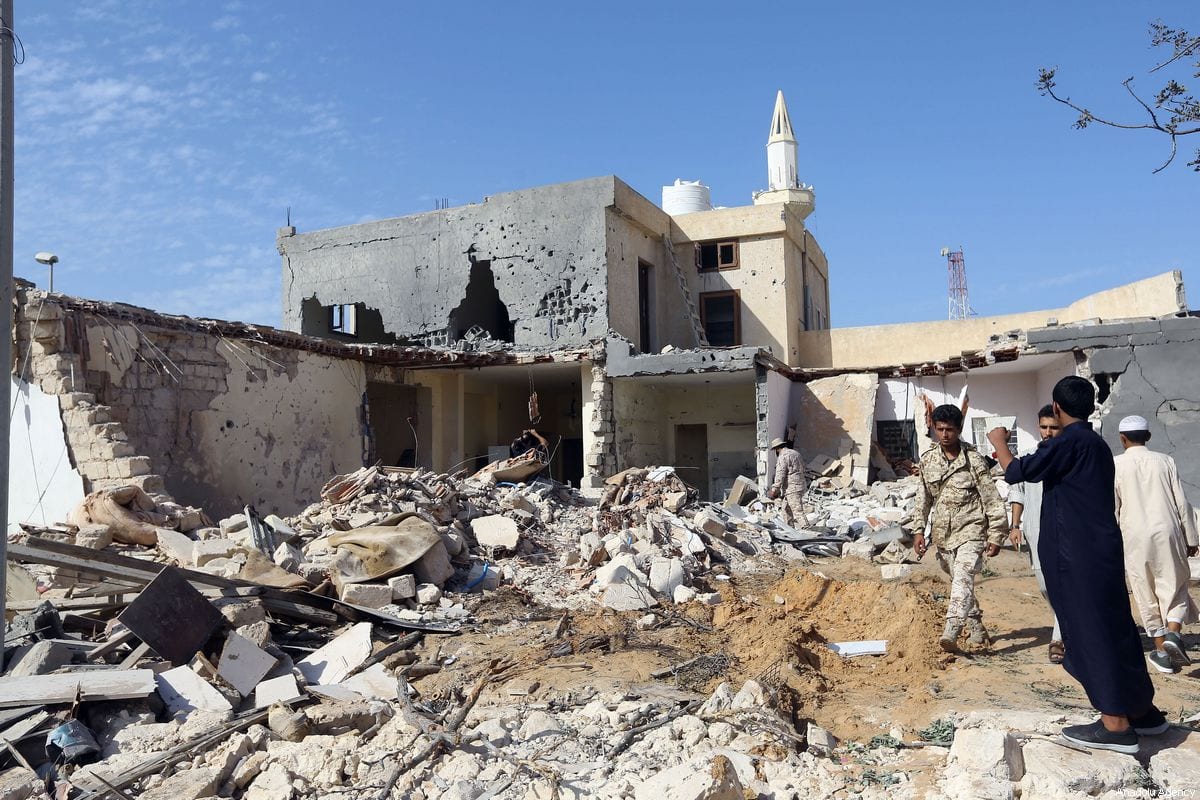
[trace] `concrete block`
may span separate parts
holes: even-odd
[[[429,605],[437,603],[442,599],[442,591],[437,585],[430,583],[424,583],[417,586],[416,591],[416,598],[418,602],[423,605]]]
[[[693,524],[698,528],[710,536],[717,537],[723,537],[726,531],[726,525],[725,521],[712,511],[705,509],[695,515],[692,520]]]
[[[370,656],[372,647],[371,639],[372,625],[366,622],[356,624],[332,641],[300,661],[295,665],[308,684],[325,685],[339,683],[355,668],[365,661]]]
[[[150,458],[146,456],[117,457],[113,462],[113,469],[115,477],[124,478],[150,474],[152,470]],[[112,443],[114,451],[120,446],[132,452],[132,446],[122,443]]]
[[[657,592],[668,597],[673,597],[675,589],[684,584],[685,576],[682,560],[676,559],[654,558],[651,563],[649,579],[650,586]]]
[[[443,542],[438,541],[419,559],[409,567],[416,578],[418,582],[435,584],[439,586],[443,584],[453,576],[455,571]]]
[[[482,563],[473,563],[470,569],[465,582],[465,587],[470,587],[470,591],[494,591],[500,587],[501,573],[495,565],[488,566]]]
[[[188,566],[194,563],[195,546],[197,542],[185,535],[176,531],[165,528],[157,528],[158,547],[161,552],[181,565]]]
[[[198,710],[220,712],[230,712],[232,707],[228,700],[214,687],[187,666],[182,666],[156,674],[155,679],[159,694],[167,708],[173,714]]]
[[[806,732],[806,740],[809,750],[822,754],[829,754],[837,747],[837,740],[830,732],[814,723],[809,721]]]
[[[228,534],[242,530],[248,527],[248,520],[244,514],[239,513],[222,520],[218,523],[221,530],[224,534]]]
[[[673,513],[678,513],[686,505],[687,497],[687,492],[667,492],[662,495],[662,504],[665,509]]]
[[[475,519],[471,523],[471,528],[478,543],[482,546],[512,550],[516,548],[520,538],[520,534],[516,521],[501,515],[490,515]]]
[[[905,580],[912,576],[913,568],[911,564],[887,564],[881,566],[881,578],[885,581],[894,581]]]
[[[647,581],[646,576],[641,572],[633,555],[629,553],[620,553],[612,558],[608,563],[603,565],[596,570],[595,579],[595,585],[600,587],[617,584],[634,583],[641,585],[645,585]]]
[[[719,592],[710,592],[708,593],[699,593],[695,595],[695,600],[705,605],[718,605],[723,601]]]
[[[410,574],[401,574],[388,579],[387,584],[391,589],[393,601],[400,601],[410,599],[416,597],[416,581],[414,576]]]
[[[280,676],[262,681],[255,687],[255,694],[254,705],[256,709],[268,707],[278,702],[283,703],[300,699],[304,696],[298,686],[294,676],[290,672]]]
[[[957,729],[950,751],[942,783],[943,790],[948,796],[978,798],[982,800],[1010,800],[1014,797],[1015,781],[1019,781],[1025,774],[1025,766],[1020,743],[1009,732],[994,728]]]
[[[1096,750],[1085,753],[1066,748],[1049,741],[1035,740],[1024,744],[1023,753],[1025,773],[1018,786],[1021,798],[1105,796],[1118,796],[1127,790],[1142,786],[1143,769],[1134,756],[1101,750]]]
[[[193,541],[193,556],[192,563],[198,567],[220,558],[228,558],[241,549],[241,544],[227,539],[219,538],[217,539],[208,539],[201,541]]]
[[[30,645],[18,647],[7,666],[7,676],[12,678],[46,674],[72,663],[73,649],[64,643],[48,641],[38,641]]]
[[[684,604],[690,602],[696,598],[697,592],[690,587],[681,585],[675,588],[672,595],[673,602],[677,604]]]
[[[842,558],[860,558],[864,560],[872,561],[875,551],[875,545],[868,540],[859,540],[847,543],[843,546],[842,553]]]
[[[244,697],[248,697],[277,662],[278,658],[263,650],[247,638],[235,632],[231,632],[227,637],[218,663],[218,675],[227,681]]]
[[[392,588],[386,584],[360,583],[356,584],[344,584],[341,588],[340,596],[342,601],[350,604],[362,606],[369,608],[381,608],[392,603]]]
[[[643,610],[657,604],[645,586],[634,583],[616,583],[606,587],[600,601],[605,607],[618,611],[632,611]]]
[[[113,541],[112,530],[106,525],[93,525],[82,525],[75,536],[75,542],[77,546],[98,550],[108,547]]]
[[[757,483],[753,480],[745,476],[738,476],[735,480],[724,503],[725,506],[742,506],[746,505],[757,496],[758,492]]]
[[[1151,756],[1149,767],[1150,775],[1158,785],[1164,789],[1167,797],[1177,794],[1181,797],[1195,791],[1200,784],[1200,733],[1189,732],[1183,741],[1169,746]]]

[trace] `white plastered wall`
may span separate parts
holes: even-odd
[[[69,456],[57,397],[46,394],[38,387],[10,375],[12,404],[9,446],[8,525],[10,533],[19,530],[18,523],[47,525],[66,520],[67,514],[84,498],[83,479],[73,466]]]

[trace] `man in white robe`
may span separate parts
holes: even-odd
[[[1119,425],[1120,439],[1125,452],[1115,458],[1116,513],[1122,534],[1127,579],[1148,636],[1154,640],[1155,650],[1148,657],[1151,664],[1161,672],[1172,673],[1191,663],[1181,636],[1182,625],[1198,621],[1197,608],[1188,591],[1190,575],[1188,557],[1197,553],[1198,537],[1192,510],[1184,494],[1174,460],[1167,455],[1149,450],[1145,445],[1150,438],[1148,421],[1140,415],[1123,418]]]

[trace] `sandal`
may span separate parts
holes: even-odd
[[[1062,641],[1053,641],[1049,644],[1048,651],[1048,658],[1051,664],[1062,664],[1065,658],[1065,647]]]

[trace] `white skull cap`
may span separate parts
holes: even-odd
[[[1119,424],[1119,432],[1123,433],[1127,432],[1144,431],[1149,431],[1149,426],[1148,422],[1143,416],[1137,415],[1131,415],[1122,419]]]

